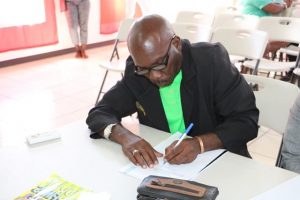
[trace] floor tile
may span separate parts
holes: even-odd
[[[249,147],[249,151],[251,152],[258,153],[262,155],[276,159],[277,157],[279,148],[281,143],[282,137],[280,134],[276,133],[269,133],[269,132],[252,143]]]

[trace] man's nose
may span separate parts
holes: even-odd
[[[149,72],[149,79],[151,80],[155,80],[159,79],[162,75],[162,73],[160,71],[152,70]]]

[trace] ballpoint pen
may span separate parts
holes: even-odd
[[[186,137],[193,126],[195,124],[191,123],[190,124],[183,134],[182,134],[180,138],[177,142],[174,147],[175,149],[179,144],[180,146],[180,144],[185,138]],[[164,160],[163,164],[167,163],[166,162],[166,160]]]

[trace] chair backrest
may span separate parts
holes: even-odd
[[[255,30],[238,29],[226,28],[219,28],[215,30],[214,30],[210,41],[214,43],[215,42],[219,42],[223,45],[224,45],[230,55],[234,55],[241,56],[251,59],[258,59],[262,58],[265,49],[268,41],[268,37],[266,32]]]
[[[294,17],[299,18],[300,16],[300,1],[293,1],[290,7],[285,10],[286,11],[280,12],[283,14],[279,14],[279,16],[288,17]]]
[[[298,2],[294,1],[296,2],[293,2],[290,8],[290,17],[300,18],[300,1]]]
[[[120,41],[126,41],[127,39],[128,34],[130,29],[132,25],[135,21],[135,19],[131,18],[126,18],[128,19],[124,19],[120,24],[116,38],[117,39]]]
[[[225,5],[227,6],[221,5],[223,6],[217,6],[215,10],[215,15],[218,15],[222,13],[233,13],[237,14],[241,12],[240,11],[239,7],[238,7],[234,5]]]
[[[281,41],[295,43],[300,43],[300,18],[282,17],[261,17],[257,25],[257,29],[260,30],[267,32],[269,36],[269,40],[272,41]]]
[[[214,18],[214,15],[210,13],[201,12],[191,11],[182,11],[178,13],[176,18],[175,23],[191,23],[199,25],[200,24],[211,26],[213,22]]]
[[[119,42],[126,42],[127,40],[128,34],[132,25],[135,21],[135,19],[131,18],[125,18],[120,24],[117,35],[115,41],[112,53],[110,59],[111,62],[116,55],[117,57],[117,59],[119,59],[118,46]]]
[[[275,79],[259,76],[244,74],[245,79],[251,84],[255,83],[258,84],[258,91],[254,91],[256,99],[256,105],[260,111],[259,118],[259,125],[267,127],[281,134],[283,134],[285,130],[289,114],[289,111],[297,97],[299,93],[299,88],[295,85],[290,83]]]
[[[237,13],[221,13],[216,15],[214,21],[213,25],[213,29],[220,28],[230,28],[249,29],[256,29],[256,26],[259,20],[259,16],[241,14]]]
[[[174,23],[173,26],[173,28],[176,34],[177,35],[181,38],[184,39],[188,39],[191,43],[200,42],[208,42],[210,38],[211,34],[211,30],[210,26],[204,25],[199,25],[188,23]]]

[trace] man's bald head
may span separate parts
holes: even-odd
[[[160,47],[166,47],[174,34],[172,26],[167,20],[162,17],[158,15],[148,15],[138,20],[133,26],[128,36],[128,45],[129,51],[133,57],[135,62],[135,55],[142,52],[148,55],[153,55],[154,52],[161,50],[165,50]]]
[[[182,63],[181,41],[179,37],[175,35],[171,24],[166,20],[162,17],[158,15],[149,15],[142,18],[135,23],[132,28],[128,36],[128,43],[127,41],[128,48],[135,65],[135,70],[144,71],[145,75],[151,82],[159,87],[170,85],[180,70]]]

